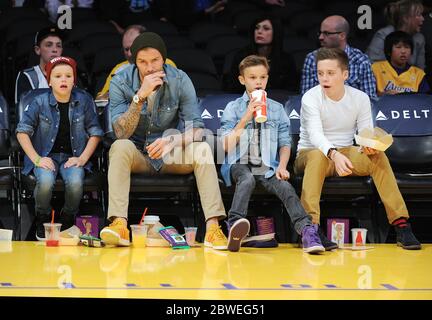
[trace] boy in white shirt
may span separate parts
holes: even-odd
[[[364,92],[343,84],[348,77],[348,58],[345,52],[337,48],[320,48],[317,53],[317,65],[319,84],[308,91],[302,97],[300,137],[294,168],[295,173],[304,173],[301,200],[303,207],[312,217],[313,223],[320,223],[320,196],[325,177],[334,176],[372,176],[374,182],[385,208],[389,222],[395,227],[397,238],[397,244],[405,249],[421,249],[421,245],[412,232],[410,225],[407,221],[409,217],[407,208],[399,190],[391,167],[385,153],[371,148],[353,146],[354,134],[364,128],[373,126],[370,99]],[[336,245],[327,239],[321,230],[320,235],[321,241],[326,249],[332,248]]]

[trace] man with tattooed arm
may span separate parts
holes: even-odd
[[[200,115],[196,94],[192,82],[185,72],[164,63],[167,53],[165,43],[158,34],[150,32],[144,32],[135,39],[131,47],[133,63],[112,78],[109,93],[109,105],[114,132],[117,139],[113,144],[109,152],[109,165],[108,174],[109,194],[108,217],[111,224],[101,231],[101,237],[107,245],[130,246],[127,224],[130,183],[130,173],[137,172],[152,174],[185,174],[194,173],[206,221],[205,245],[220,250],[227,249],[227,240],[220,227],[218,221],[226,216],[220,193],[217,174],[212,153],[209,145],[200,139],[204,125]]]

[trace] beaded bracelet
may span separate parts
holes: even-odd
[[[42,157],[38,156],[35,161],[35,166],[38,167],[39,167],[39,165],[41,158]]]

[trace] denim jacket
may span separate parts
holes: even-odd
[[[267,99],[267,121],[263,123],[260,144],[262,161],[269,169],[265,174],[266,179],[272,177],[279,163],[279,149],[284,146],[291,147],[290,126],[290,121],[282,105],[274,100]],[[249,151],[249,145],[253,136],[253,124],[252,120],[247,123],[245,128],[235,149],[227,153],[225,160],[221,167],[221,174],[227,186],[231,185],[230,167],[234,164],[244,155]],[[249,101],[246,91],[242,97],[228,103],[223,113],[221,120],[221,127],[219,134],[223,137],[229,134],[235,127],[246,112]]]
[[[177,129],[181,132],[191,128],[204,128],[194,87],[190,79],[185,72],[166,64],[163,67],[166,75],[163,84],[157,91],[153,108],[151,115],[147,110],[147,102],[142,108],[140,120],[136,129],[130,140],[134,142],[138,149],[145,153],[146,147],[158,138],[162,137],[165,130],[172,129]],[[110,86],[109,94],[110,98],[109,106],[111,114],[111,123],[114,124],[117,119],[128,110],[134,96],[142,85],[139,76],[139,71],[134,63],[124,69],[113,77]],[[162,159],[150,159],[151,163],[156,170],[160,169],[162,165]]]
[[[56,99],[51,90],[50,91],[37,96],[30,104],[25,107],[22,117],[16,129],[16,133],[25,133],[29,135],[34,148],[41,157],[45,157],[49,155],[54,145],[58,132],[60,121],[60,113]],[[76,89],[73,89],[70,101],[69,113],[71,146],[74,158],[80,156],[84,150],[90,136],[103,136],[103,131],[101,128],[97,117],[95,104],[91,96]],[[33,162],[25,155],[23,174],[29,174],[34,167]],[[92,169],[90,161],[83,167],[88,170]]]

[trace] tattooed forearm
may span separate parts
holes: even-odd
[[[136,105],[135,103],[131,103],[128,110],[113,123],[113,127],[115,135],[119,139],[128,139],[133,133],[137,127],[139,122],[140,114],[143,105]]]

